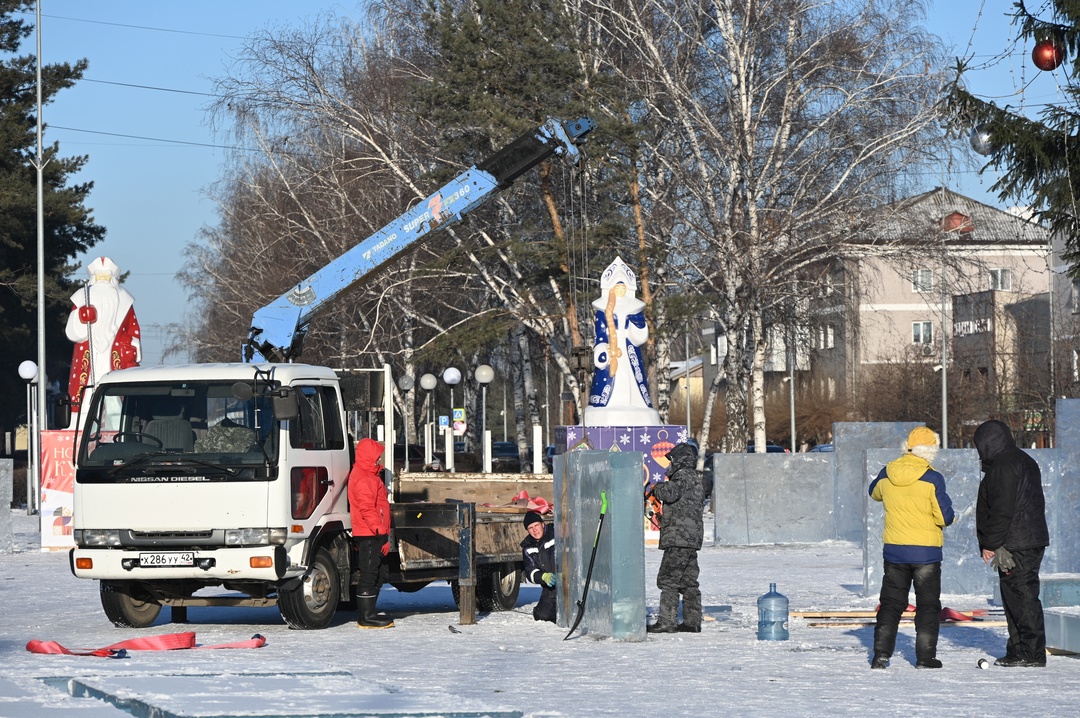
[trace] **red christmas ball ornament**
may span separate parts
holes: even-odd
[[[1048,38],[1040,41],[1036,44],[1032,52],[1032,58],[1033,62],[1037,68],[1043,71],[1052,71],[1059,67],[1065,60],[1065,50],[1063,46],[1052,39]]]

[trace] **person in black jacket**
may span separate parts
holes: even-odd
[[[520,543],[523,551],[523,576],[529,581],[542,586],[540,598],[533,611],[534,620],[556,622],[557,603],[555,587],[556,583],[555,546],[554,527],[550,524],[545,524],[540,514],[530,510],[524,517],[524,524],[529,535]]]
[[[973,440],[978,451],[984,475],[979,487],[976,512],[977,536],[983,559],[998,570],[1001,597],[1009,632],[1005,656],[996,660],[995,665],[1009,667],[1040,667],[1046,664],[1046,643],[1043,612],[1039,596],[1040,590],[1039,572],[1045,548],[1050,544],[1039,465],[1016,445],[1008,426],[998,420],[983,422],[976,430]]]
[[[647,627],[648,633],[700,632],[702,621],[702,604],[698,580],[699,570],[697,554],[703,543],[704,526],[703,518],[704,504],[702,484],[696,470],[696,453],[690,445],[680,442],[666,456],[670,463],[666,470],[667,480],[654,485],[650,493],[661,502],[659,546],[663,554],[656,581],[661,593],[658,620]],[[683,606],[683,624],[677,624],[677,618],[680,594]]]

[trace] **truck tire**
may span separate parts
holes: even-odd
[[[521,572],[517,563],[501,563],[481,566],[478,571],[477,594],[477,606],[480,611],[487,612],[495,612],[511,610],[516,606],[520,588]]]
[[[328,625],[336,613],[340,597],[339,579],[336,565],[330,553],[324,548],[319,548],[308,574],[302,579],[296,579],[288,582],[278,590],[278,607],[283,619],[291,628],[304,630],[321,629]]]
[[[515,562],[481,566],[477,568],[476,607],[479,612],[499,612],[513,609],[516,605],[520,588],[521,570]],[[455,605],[460,606],[460,586],[458,580],[450,580],[450,586]]]
[[[143,628],[152,625],[161,612],[161,605],[146,588],[137,582],[101,580],[100,585],[100,598],[105,614],[115,626],[126,628]]]

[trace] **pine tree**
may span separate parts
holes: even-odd
[[[16,368],[23,360],[37,359],[37,172],[35,168],[37,111],[36,56],[18,54],[21,44],[33,33],[33,25],[14,16],[33,8],[33,3],[26,0],[0,0],[0,341],[5,349],[0,355],[0,395],[7,399],[0,403],[0,429],[9,430],[25,419],[25,402],[17,400],[27,389]],[[84,165],[86,157],[61,158],[57,144],[43,147],[44,246],[46,305],[46,376],[65,385],[72,346],[63,333],[74,284],[66,277],[72,270],[71,261],[80,253],[86,251],[102,238],[105,230],[93,222],[91,212],[83,205],[93,184],[70,184],[70,177]],[[84,60],[73,64],[61,63],[42,66],[42,103],[49,103],[59,91],[79,80],[88,63]]]
[[[960,134],[970,133],[972,149],[988,158],[986,167],[996,168],[1000,178],[991,188],[1001,201],[1029,205],[1038,219],[1066,238],[1066,259],[1075,265],[1080,256],[1080,168],[1080,149],[1080,112],[1077,108],[1080,86],[1073,81],[1063,87],[1064,101],[1045,105],[1038,120],[1022,116],[1011,109],[976,97],[964,88],[963,76],[969,65],[967,58],[957,62],[957,76],[945,100],[952,130]],[[1041,15],[1033,14],[1023,0],[1016,0],[1014,16],[1019,40],[1030,40],[1035,45],[1044,43],[1071,65],[1074,77],[1080,72],[1080,3],[1075,0],[1052,0]]]

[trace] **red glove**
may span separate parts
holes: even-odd
[[[383,544],[380,550],[383,557],[387,556],[391,547],[388,541],[387,543]]]
[[[97,316],[96,308],[90,304],[85,306],[79,307],[78,316],[81,323],[86,324],[91,324],[96,322]]]

